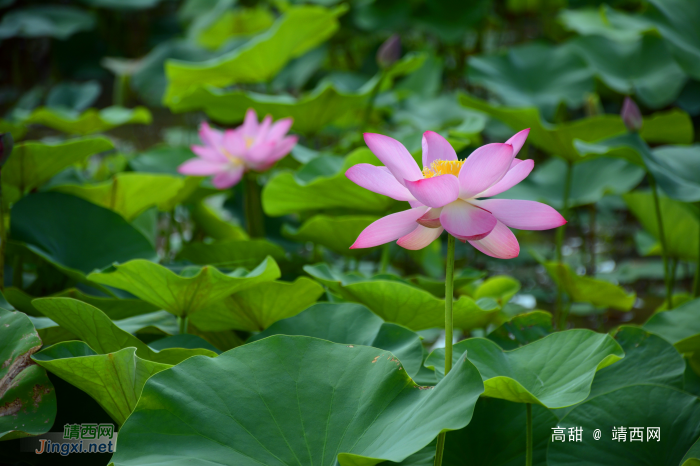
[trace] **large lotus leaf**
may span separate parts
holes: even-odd
[[[496,275],[488,278],[482,282],[473,285],[466,288],[473,288],[469,293],[473,298],[477,300],[485,298],[492,298],[502,307],[520,290],[521,286],[520,282],[515,278],[505,275]]]
[[[516,316],[504,323],[487,335],[487,338],[493,341],[505,350],[512,350],[545,337],[553,331],[552,320],[552,316],[549,312],[541,311],[534,311]]]
[[[41,348],[42,342],[29,318],[21,312],[7,310],[0,308],[0,325],[2,337],[0,341],[0,440],[7,440],[46,433],[53,425],[56,414],[56,397],[54,388],[45,371],[39,367],[31,364],[30,356]]]
[[[162,207],[168,205],[173,198],[177,196],[185,186],[185,179],[168,175],[131,172],[117,173],[111,180],[93,185],[61,185],[51,188],[55,191],[66,193],[85,199],[93,203],[117,212],[128,221],[132,220],[148,208],[155,206]]]
[[[320,303],[312,306],[295,316],[274,323],[264,331],[252,337],[249,341],[257,341],[272,335],[299,335],[313,337],[338,343],[369,346],[389,351],[398,358],[409,376],[415,377],[422,365],[423,353],[421,339],[418,334],[402,326],[385,322],[364,306],[352,303]]]
[[[678,351],[682,353],[692,353],[700,350],[700,298],[687,302],[674,309],[654,314],[643,326],[644,329],[661,337],[675,346]]]
[[[86,303],[69,298],[40,298],[33,301],[34,306],[45,315],[81,339],[94,351],[100,354],[112,353],[124,348],[135,347],[139,357],[150,361],[173,365],[195,355],[213,356],[217,354],[205,349],[195,349],[170,348],[160,351],[156,351],[128,332],[120,328],[100,310]]]
[[[646,35],[640,38],[622,41],[609,39],[599,36],[578,37],[569,43],[569,50],[572,49],[586,61],[591,69],[607,86],[622,94],[636,94],[640,101],[650,108],[662,108],[673,102],[679,95],[687,79],[684,72],[670,55],[663,39],[652,35]]]
[[[143,260],[136,260],[116,266],[114,271],[90,274],[88,278],[95,282],[127,291],[143,300],[180,317],[185,317],[207,308],[230,295],[263,282],[275,280],[280,276],[280,269],[272,258],[268,257],[249,273],[240,270],[229,274],[225,274],[210,266],[204,266],[196,275],[187,277],[181,276],[158,264]]]
[[[222,14],[211,24],[207,27],[201,30],[196,36],[196,40],[198,44],[209,49],[216,50],[230,39],[253,34],[258,33],[270,27],[274,22],[275,18],[268,8],[262,6],[258,6],[253,8],[240,8],[226,11]]]
[[[65,39],[78,32],[92,29],[95,24],[94,16],[83,10],[69,6],[57,5],[38,5],[5,12],[0,23],[0,40],[15,37],[54,37],[60,39]]]
[[[252,331],[260,331],[265,329],[275,322],[295,315],[313,304],[324,292],[323,287],[313,280],[303,277],[299,277],[293,282],[271,281],[262,283],[237,292],[219,302],[192,316],[190,322],[199,329],[205,331],[219,331],[233,329]]]
[[[300,182],[293,173],[284,172],[272,177],[262,191],[262,198],[263,208],[266,214],[272,216],[278,216],[312,210],[333,209],[346,209],[379,214],[385,214],[396,201],[390,198],[374,193],[355,184],[345,176],[345,172],[349,167],[361,163],[367,163],[378,166],[382,164],[369,149],[358,149],[347,156],[340,171],[333,176],[320,176],[307,183]]]
[[[16,144],[10,157],[3,167],[1,176],[2,182],[3,200],[9,203],[15,202],[25,194],[40,187],[61,171],[72,165],[83,161],[91,155],[110,150],[114,148],[112,142],[105,138],[98,137],[71,140],[55,144],[49,144],[33,141]]]
[[[471,82],[485,87],[497,95],[504,104],[513,107],[538,107],[546,117],[551,119],[559,104],[563,102],[574,108],[582,105],[585,95],[593,91],[593,81],[591,72],[584,61],[572,51],[568,45],[554,46],[538,43],[532,43],[509,48],[506,55],[478,56],[469,58],[468,75]]]
[[[343,6],[332,9],[311,5],[292,7],[266,32],[257,36],[244,45],[227,54],[204,62],[194,63],[167,61],[165,67],[168,84],[164,98],[165,102],[175,102],[194,88],[206,85],[222,87],[234,84],[253,83],[267,81],[279,72],[290,60],[299,56],[321,44],[335,33],[339,26],[338,17],[348,10]]]
[[[635,188],[644,177],[645,173],[644,169],[626,160],[604,157],[585,160],[572,166],[572,181],[570,189],[569,202],[570,207],[592,204],[610,194],[623,194]],[[563,197],[567,168],[567,164],[562,160],[553,158],[538,166],[530,176],[517,185],[496,197],[500,198],[533,200],[546,203],[560,210],[563,206]]]
[[[154,259],[156,254],[148,239],[118,214],[71,195],[53,192],[34,193],[22,199],[12,207],[12,220],[11,239],[23,243],[28,249],[48,261],[74,279],[84,281],[87,274],[96,269],[101,269],[115,262],[124,262],[138,258]]]
[[[101,84],[97,81],[93,80],[84,82],[61,82],[52,87],[46,98],[46,106],[52,108],[58,108],[66,110],[71,110],[79,112],[84,110],[91,106],[101,94]]]
[[[445,327],[445,301],[424,290],[400,281],[380,279],[375,280],[361,279],[352,283],[341,284],[340,279],[333,283],[334,278],[327,276],[323,268],[305,266],[304,270],[336,292],[346,300],[363,304],[385,321],[396,323],[417,331],[430,328]],[[476,301],[467,295],[453,301],[453,319],[454,327],[466,330],[477,328],[485,328],[497,318],[500,308],[494,300],[487,298]]]
[[[585,302],[597,307],[613,308],[622,311],[629,311],[634,305],[636,298],[636,292],[629,293],[622,287],[609,282],[591,277],[577,275],[567,263],[547,262],[542,265],[544,265],[548,273],[557,284],[562,287],[569,296],[573,302]]]
[[[460,94],[460,103],[465,106],[485,113],[505,123],[516,131],[526,128],[532,128],[528,140],[537,147],[551,154],[573,162],[584,161],[574,146],[574,139],[591,142],[626,133],[626,128],[621,118],[616,115],[602,115],[554,125],[542,120],[536,108],[510,108],[497,106],[465,94]],[[693,127],[689,115],[679,110],[673,110],[666,112],[659,112],[645,119],[640,134],[644,140],[650,143],[670,143],[687,144],[693,142]]]
[[[700,235],[700,213],[690,205],[661,196],[659,200],[666,242],[667,251],[670,256],[692,261],[696,261],[699,253],[697,240]],[[650,192],[636,191],[624,195],[623,197],[628,207],[646,230],[658,240],[658,223],[652,195]]]
[[[442,298],[445,296],[445,280],[419,275],[406,277],[412,284],[431,293],[437,297]],[[471,283],[475,281],[486,277],[488,272],[470,268],[466,268],[455,272],[453,279],[453,288],[458,294]]]
[[[541,339],[510,351],[505,351],[492,341],[484,338],[470,338],[454,345],[453,360],[467,352],[467,357],[478,368],[485,383],[484,395],[521,403],[539,404],[549,408],[561,408],[581,402],[588,396],[595,373],[624,357],[624,352],[618,343],[608,335],[582,329],[574,329],[551,334]],[[444,348],[431,352],[424,365],[434,367],[438,376],[443,375]]]
[[[198,461],[233,466],[302,464],[370,466],[385,460],[398,462],[426,446],[442,431],[463,428],[469,421],[476,401],[483,388],[476,369],[463,357],[447,377],[432,389],[422,389],[411,380],[394,355],[387,351],[369,347],[334,343],[309,337],[277,335],[230,350],[214,359],[196,358],[156,375],[146,385],[136,408],[119,433],[120,447],[112,459],[114,466],[127,466],[153,464],[174,465],[196,455]]]
[[[575,142],[576,147],[582,155],[586,156],[590,154],[603,154],[613,157],[624,158],[646,167],[667,195],[675,199],[691,203],[700,199],[700,146],[664,146],[652,149],[636,134],[625,135],[591,143]]]
[[[550,442],[547,454],[547,464],[552,466],[574,464],[585,466],[591,465],[612,464],[623,466],[678,466],[700,434],[700,400],[694,396],[670,387],[651,384],[637,384],[602,394],[576,407],[557,424],[568,432],[569,427],[581,427],[583,431],[583,442]],[[626,443],[613,439],[612,428],[618,426],[627,427]],[[648,427],[659,427],[661,440],[649,439]],[[632,443],[631,427],[641,427],[642,439]],[[594,441],[592,434],[596,428],[603,432],[600,440]]]
[[[113,323],[123,330],[129,333],[134,334],[140,333],[145,334],[153,334],[166,336],[178,334],[179,328],[177,318],[169,312],[161,310],[161,311],[138,315],[118,320],[113,320]]]
[[[700,35],[696,26],[700,18],[700,5],[696,2],[689,2],[682,0],[649,0],[654,7],[644,15],[643,19],[648,20],[650,24],[656,27],[666,41],[672,54],[686,72],[696,79],[700,79]]]
[[[254,107],[259,114],[269,114],[275,119],[290,117],[294,120],[292,130],[299,133],[312,135],[332,123],[341,122],[349,125],[351,117],[357,123],[362,116],[360,110],[364,109],[371,94],[378,86],[381,91],[388,87],[395,78],[412,72],[419,68],[425,60],[426,56],[422,54],[408,54],[387,71],[381,80],[377,77],[372,78],[356,91],[346,91],[328,81],[323,81],[312,91],[298,98],[287,95],[269,95],[240,90],[224,90],[209,86],[198,87],[184,95],[166,102],[170,109],[176,113],[202,109],[210,118],[223,123],[236,123],[243,120],[246,110]]]
[[[145,383],[153,375],[170,367],[170,364],[163,364],[140,358],[136,355],[137,349],[130,347],[103,354],[96,353],[84,342],[70,341],[56,344],[37,353],[32,358],[37,364],[85,392],[98,402],[102,407],[119,425],[123,424],[135,407]]]
[[[623,326],[612,334],[625,353],[624,359],[613,365],[602,369],[596,373],[587,401],[598,396],[627,386],[646,383],[650,383],[682,389],[684,385],[684,372],[687,365],[674,346],[662,338],[637,327]],[[554,411],[560,419],[576,407],[574,406]]]
[[[185,246],[178,255],[178,259],[187,260],[195,264],[208,265],[219,267],[235,268],[240,267],[251,268],[256,266],[268,256],[280,261],[285,258],[285,252],[283,248],[267,240],[261,239],[253,239],[249,240],[223,240],[210,243],[190,243]]]
[[[700,437],[688,451],[682,460],[681,466],[700,466]]]
[[[648,22],[622,12],[615,10],[607,5],[601,4],[600,8],[596,9],[590,8],[585,8],[574,10],[562,10],[559,15],[559,19],[567,29],[575,31],[581,35],[590,35],[606,37],[613,40],[621,41],[638,39],[644,33],[654,28]]]
[[[98,132],[102,132],[126,124],[150,124],[152,120],[151,112],[143,106],[131,109],[113,106],[101,110],[89,109],[81,113],[71,112],[56,108],[42,107],[34,110],[22,121],[26,124],[40,124],[70,134],[76,134],[85,135]]]
[[[139,315],[151,313],[159,309],[155,306],[142,300],[123,298],[99,297],[85,294],[78,290],[73,288],[62,291],[53,297],[66,297],[85,302],[99,309],[107,315],[111,320],[120,320]]]
[[[469,425],[460,430],[447,432],[443,462],[444,466],[463,466],[468,457],[470,466],[520,466],[525,463],[526,435],[525,431],[526,421],[526,407],[521,403],[515,403],[497,398],[481,397],[475,407],[473,418]],[[552,433],[551,427],[556,426],[557,418],[551,411],[542,406],[534,405],[532,409],[533,445],[533,464],[544,466],[548,444]]]
[[[285,225],[283,235],[295,241],[302,242],[312,242],[325,247],[338,254],[345,255],[364,255],[374,249],[349,249],[361,232],[370,224],[380,218],[376,216],[338,216],[316,215],[305,222],[298,229]]]

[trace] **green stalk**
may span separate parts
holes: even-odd
[[[533,441],[532,428],[532,406],[530,403],[526,403],[526,466],[532,466]]]
[[[565,218],[568,215],[570,194],[573,174],[573,163],[567,160],[567,168],[562,203],[562,214]],[[557,291],[556,311],[559,317],[557,320],[559,329],[563,329],[566,323],[568,313],[564,310],[563,301],[563,289],[561,285],[559,285]],[[562,264],[563,260],[562,252],[563,242],[565,234],[566,224],[558,228],[556,234],[556,256],[558,264]]]
[[[452,367],[453,341],[453,291],[455,239],[452,235],[448,235],[448,239],[446,263],[445,298],[445,376],[448,374]],[[441,432],[438,436],[434,466],[441,466],[442,463],[446,432]]]
[[[186,316],[182,317],[178,317],[179,330],[180,334],[187,334],[188,322],[188,318],[189,317]]]
[[[386,273],[390,262],[390,257],[391,243],[386,243],[382,248],[381,258],[380,263],[380,273]]]
[[[659,238],[661,245],[664,270],[664,279],[666,287],[666,295],[667,307],[669,310],[673,308],[672,297],[672,292],[670,274],[670,267],[663,223],[660,205],[657,185],[653,175],[649,172],[648,177],[649,183],[652,191],[658,227]]]
[[[245,216],[248,233],[251,238],[261,238],[265,236],[264,220],[261,202],[260,189],[257,180],[257,174],[253,172],[248,172],[245,177],[245,188],[246,190],[244,204],[245,202]]]

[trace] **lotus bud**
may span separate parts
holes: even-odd
[[[393,34],[381,45],[377,52],[376,59],[379,66],[383,69],[389,68],[394,63],[399,60],[401,53],[401,45],[400,36],[397,34]]]
[[[621,116],[625,125],[630,132],[638,132],[641,128],[643,122],[641,113],[639,108],[635,102],[630,97],[626,97],[623,104],[621,112]]]

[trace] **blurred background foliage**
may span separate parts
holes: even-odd
[[[512,261],[497,261],[466,247],[457,247],[457,264],[465,278],[458,288],[459,296],[496,299],[501,319],[529,310],[571,310],[573,325],[603,330],[628,322],[642,323],[657,310],[669,308],[667,292],[677,305],[697,294],[696,269],[700,247],[700,151],[694,130],[700,114],[700,3],[686,0],[439,0],[274,1],[198,0],[83,0],[74,2],[3,0],[0,24],[0,131],[13,134],[16,154],[3,170],[3,203],[12,209],[11,241],[7,248],[5,283],[11,303],[20,307],[32,296],[45,296],[76,287],[89,295],[105,291],[87,275],[114,262],[138,257],[155,260],[178,272],[197,265],[252,268],[268,255],[277,259],[283,280],[312,276],[326,285],[325,299],[371,300],[358,295],[357,280],[398,281],[440,297],[443,263],[440,241],[421,251],[406,251],[394,245],[365,251],[347,249],[359,232],[378,217],[403,208],[398,202],[360,189],[344,177],[344,170],[355,163],[380,163],[362,143],[362,131],[380,132],[400,140],[419,161],[421,133],[433,129],[448,138],[462,158],[483,142],[504,141],[518,129],[533,128],[521,157],[536,160],[533,175],[500,197],[540,200],[561,210],[570,222],[559,232],[517,232],[522,254]],[[260,176],[267,238],[250,240],[245,230],[241,187],[220,193],[206,180],[182,177],[175,168],[192,155],[188,146],[197,142],[196,126],[205,119],[222,128],[238,124],[249,107],[277,118],[292,116],[301,143],[271,171]],[[639,134],[628,133],[620,113],[626,95],[638,102],[644,118]],[[517,285],[510,293],[480,293],[485,276],[510,276]],[[665,235],[660,234],[650,187],[660,186]],[[398,56],[382,56],[380,46],[396,34],[402,50]],[[95,204],[119,215],[95,218],[84,213]],[[37,216],[34,209],[57,213],[60,220]],[[50,167],[37,162],[44,153],[53,158]],[[22,198],[35,191],[46,192],[45,197]],[[139,236],[124,248],[127,235]],[[54,221],[72,224],[58,229]],[[487,314],[492,303],[480,303]]]

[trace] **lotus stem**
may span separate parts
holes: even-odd
[[[390,262],[390,253],[391,243],[386,243],[382,248],[381,258],[380,265],[380,273],[386,273]]]
[[[526,403],[526,466],[532,466],[533,448],[532,421],[532,407],[531,403]]]
[[[694,279],[693,296],[696,298],[700,297],[700,224],[699,222],[698,237],[698,255],[695,275]],[[700,209],[700,202],[698,202],[698,206]]]
[[[245,197],[245,216],[248,233],[251,238],[261,238],[265,236],[264,220],[263,216],[259,186],[257,182],[257,175],[253,172],[246,173],[245,186],[246,190]]]
[[[186,334],[189,332],[187,331],[188,325],[188,317],[186,316],[179,316],[178,319],[179,330],[180,334]]]
[[[573,173],[573,164],[571,161],[567,161],[567,168],[563,195],[562,200],[562,214],[565,218],[568,214],[569,206],[569,201],[571,189]],[[564,291],[562,285],[558,285],[557,290],[556,311],[559,315],[558,324],[559,329],[563,329],[566,324],[567,317],[567,313],[563,307],[563,295]],[[563,255],[562,251],[564,238],[565,234],[566,224],[557,229],[556,238],[556,256],[558,264],[562,264],[563,260]]]
[[[669,264],[668,253],[660,205],[657,185],[655,179],[651,173],[649,173],[648,178],[652,191],[656,215],[657,219],[659,239],[661,244],[664,272],[664,280],[666,288],[666,295],[667,307],[669,310],[673,308],[672,295],[672,285],[670,275],[670,268]]]
[[[452,235],[448,235],[446,266],[445,293],[445,377],[448,374],[452,367],[453,341],[453,291],[455,239]],[[437,442],[436,453],[434,465],[441,466],[442,462],[446,433],[442,432],[438,435]]]

